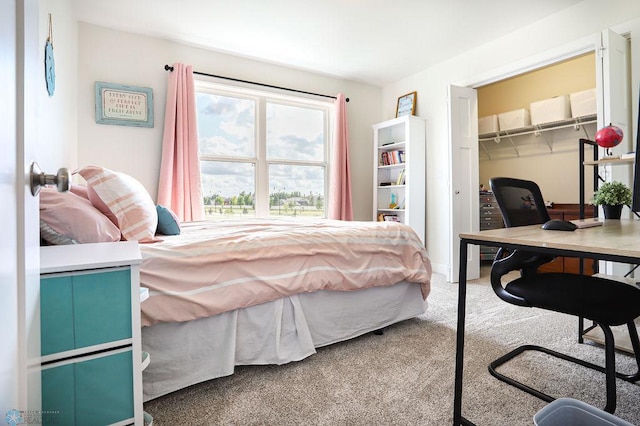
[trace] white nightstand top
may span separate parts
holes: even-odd
[[[54,246],[44,246],[40,248],[40,273],[53,273],[74,270],[92,269],[101,268],[140,264],[142,260],[137,241],[122,241],[120,242],[83,244]]]

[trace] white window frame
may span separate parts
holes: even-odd
[[[199,155],[199,160],[250,163],[255,164],[255,218],[268,218],[270,209],[269,202],[269,166],[273,164],[278,165],[295,165],[324,166],[324,206],[323,219],[328,217],[329,184],[330,170],[330,155],[333,142],[334,112],[335,106],[332,100],[320,100],[303,95],[299,96],[288,95],[268,90],[258,90],[251,88],[218,83],[207,77],[202,79],[194,77],[194,89],[196,93],[204,93],[255,100],[256,110],[254,158],[212,155]],[[297,107],[318,109],[324,112],[323,130],[325,135],[323,161],[275,160],[267,160],[266,155],[266,106],[268,102]]]

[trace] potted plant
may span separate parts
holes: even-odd
[[[594,194],[593,204],[598,205],[602,205],[606,219],[620,219],[623,205],[630,205],[632,198],[632,193],[629,187],[618,181],[617,181],[603,183]]]

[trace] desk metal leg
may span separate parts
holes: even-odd
[[[453,422],[454,426],[463,425],[472,425],[472,423],[462,417],[462,394],[463,372],[464,339],[465,331],[466,288],[468,242],[461,238],[460,247],[460,256],[458,288],[458,315],[457,330],[456,353],[455,383],[454,390],[454,407]]]
[[[578,343],[580,344],[584,343],[584,337],[583,339],[584,333],[584,319],[583,317],[579,317],[578,322]]]

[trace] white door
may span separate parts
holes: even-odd
[[[3,332],[3,349],[0,353],[0,419],[4,419],[10,409],[19,407],[18,384],[20,379],[18,353],[18,328],[17,323],[18,313],[17,304],[18,300],[16,248],[17,240],[14,230],[17,226],[16,191],[15,186],[16,172],[16,77],[14,72],[16,64],[16,31],[15,14],[16,0],[0,2],[0,72],[2,84],[0,84],[0,113],[0,137],[3,152],[0,156],[0,196],[3,201],[3,208],[0,208],[0,221],[6,231],[0,241],[0,295],[0,323],[5,325]]]
[[[630,124],[632,108],[630,102],[631,91],[629,71],[630,57],[629,41],[619,34],[607,29],[602,34],[600,47],[596,62],[596,70],[598,101],[598,129],[610,124],[612,124],[621,128],[624,134],[623,142],[613,149],[614,156],[635,150],[632,129]],[[608,165],[600,168],[599,173],[606,181],[620,181],[632,187],[633,167]],[[607,274],[616,275],[625,275],[629,270],[629,266],[610,262],[600,262],[600,271]],[[604,149],[600,149],[600,157],[604,156]],[[626,208],[625,214],[629,212]]]
[[[477,90],[465,87],[449,86],[449,124],[450,172],[449,184],[451,213],[449,231],[450,251],[449,257],[450,261],[447,273],[447,282],[457,282],[460,259],[459,252],[460,246],[459,233],[464,232],[475,232],[479,230],[479,167],[477,113]],[[479,247],[471,244],[468,249],[467,270],[467,279],[475,279],[479,277]]]
[[[631,134],[631,129],[629,125],[631,107],[630,98],[629,53],[629,41],[622,36],[610,30],[602,32],[602,45],[597,66],[597,81],[600,85],[600,91],[603,101],[599,103],[598,122],[598,128],[611,124],[620,127],[626,135],[621,146],[617,147],[621,154],[633,148]]]
[[[598,93],[601,97],[598,103],[598,129],[610,124],[612,124],[621,128],[625,136],[622,143],[613,149],[614,154],[618,155],[634,150],[632,134],[632,129],[630,125],[631,113],[630,96],[631,92],[630,85],[629,66],[630,62],[629,53],[629,42],[622,36],[610,30],[606,30],[602,34],[600,53],[597,57],[596,68],[596,73]],[[627,184],[631,184],[631,167],[613,167],[609,166],[602,174],[608,180],[618,180]],[[605,155],[602,149],[600,155]]]
[[[35,158],[37,140],[36,125],[36,84],[41,83],[42,67],[38,60],[38,0],[3,0],[0,4],[0,74],[2,83],[0,88],[0,135],[2,142],[2,154],[0,158],[0,195],[2,202],[0,221],[6,231],[0,239],[0,323],[2,327],[3,344],[0,353],[0,418],[10,423],[10,414],[15,422],[17,416],[26,411],[40,412],[39,325],[39,215],[37,198],[31,195],[27,180],[30,164]]]

